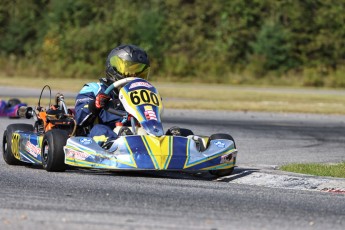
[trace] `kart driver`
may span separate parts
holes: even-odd
[[[118,97],[118,92],[113,91],[108,95],[104,94],[105,90],[113,83],[118,80],[128,77],[138,77],[147,79],[150,68],[150,64],[147,53],[139,47],[132,45],[122,45],[113,49],[109,54],[106,61],[106,78],[99,78],[99,82],[94,82],[85,84],[77,96],[75,106],[75,117],[79,130],[83,130],[83,133],[94,139],[98,144],[102,146],[112,140],[116,139],[117,135],[113,132],[116,122],[122,121],[123,117],[107,112],[106,109],[109,104],[112,104],[116,106],[121,106]]]

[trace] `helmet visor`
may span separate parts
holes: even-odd
[[[124,60],[120,58],[117,56],[113,56],[110,60],[110,62],[111,66],[115,68],[117,72],[123,76],[124,77],[138,77],[145,78],[148,76],[150,67],[147,64],[135,62]]]

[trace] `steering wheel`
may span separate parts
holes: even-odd
[[[105,94],[108,95],[112,90],[116,88],[120,88],[122,87],[129,82],[133,81],[134,80],[139,78],[133,77],[129,77],[117,81],[113,83],[105,90]],[[128,113],[125,111],[121,110],[117,110],[113,108],[108,108],[107,111],[113,114],[124,117],[128,116]]]
[[[107,95],[115,88],[120,88],[122,87],[129,82],[133,81],[134,80],[139,78],[133,77],[127,77],[129,78],[125,78],[117,81],[113,83],[105,90],[105,94],[107,94]]]

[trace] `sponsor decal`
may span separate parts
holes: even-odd
[[[79,139],[79,142],[84,145],[88,145],[92,143],[92,139],[90,138],[83,138]]]
[[[30,153],[30,154],[36,158],[37,158],[38,154],[39,156],[41,152],[41,150],[38,146],[34,145],[29,141],[27,141],[25,145],[25,150]]]
[[[217,141],[216,143],[215,141],[215,145],[219,148],[224,148],[225,146],[226,145],[222,142],[221,141]]]
[[[145,109],[144,114],[147,120],[157,120],[157,117],[155,112],[153,111],[152,106],[146,106],[144,107]]]
[[[129,88],[130,89],[138,87],[143,87],[150,88],[154,87],[152,85],[146,82],[134,82],[136,83],[132,83]]]
[[[76,151],[71,149],[67,149],[67,154],[65,155],[69,158],[73,158],[79,160],[85,160],[86,158],[90,156],[90,155],[84,152]]]
[[[223,164],[221,163],[226,163],[230,162],[232,158],[232,154],[227,155],[221,156],[221,160],[220,163]]]

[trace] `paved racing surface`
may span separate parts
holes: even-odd
[[[230,133],[235,139],[239,150],[238,157],[238,165],[233,176],[217,179],[208,174],[168,172],[123,173],[88,170],[69,170],[63,173],[49,173],[39,168],[6,165],[1,156],[0,163],[0,229],[215,229],[343,229],[345,222],[345,194],[338,193],[269,187],[236,182],[263,168],[268,168],[288,162],[337,162],[345,160],[345,116],[283,115],[256,113],[203,112],[203,113],[167,110],[163,119],[166,128],[175,125],[191,128],[196,134],[209,134],[221,132]],[[13,120],[1,118],[0,128],[1,136],[7,124],[15,122],[32,122],[28,120]]]

